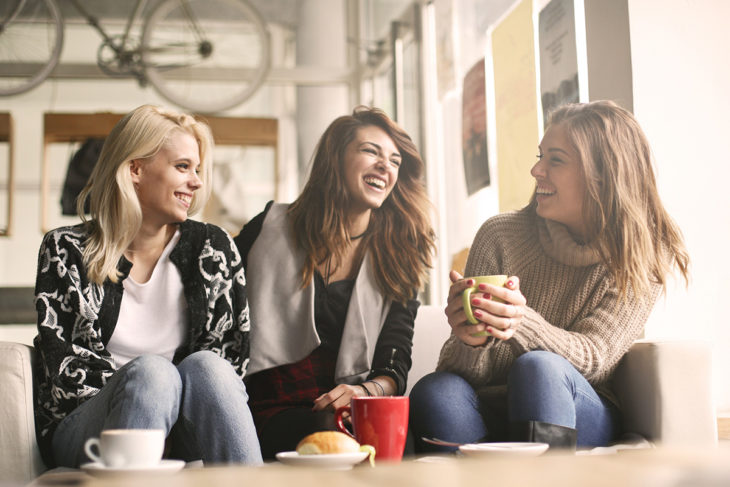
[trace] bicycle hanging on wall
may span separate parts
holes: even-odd
[[[141,86],[150,85],[165,99],[188,110],[200,113],[215,113],[237,106],[249,98],[264,81],[269,68],[270,42],[268,30],[258,13],[246,0],[158,0],[147,9],[148,0],[136,0],[122,32],[113,35],[83,7],[81,0],[1,0],[0,5],[0,96],[12,96],[29,91],[47,79],[59,62],[63,47],[65,24],[58,2],[70,2],[86,21],[102,37],[97,53],[97,65],[108,76],[136,78]],[[140,29],[141,35],[133,35]]]

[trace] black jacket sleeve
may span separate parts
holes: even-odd
[[[415,299],[407,301],[405,307],[402,303],[393,302],[377,341],[373,360],[372,369],[368,377],[369,379],[383,375],[391,377],[396,383],[397,388],[396,395],[404,395],[407,385],[407,376],[412,364],[411,357],[415,319],[420,302]]]
[[[249,252],[260,232],[266,215],[274,202],[273,200],[268,202],[264,210],[244,225],[239,233],[234,239],[234,241],[238,249],[242,259],[244,269],[247,270],[247,257]]]

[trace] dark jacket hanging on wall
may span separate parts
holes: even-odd
[[[88,138],[81,146],[77,152],[73,155],[69,163],[62,192],[61,201],[62,215],[77,215],[76,211],[77,197],[86,184],[97,161],[99,156],[104,142],[104,138]],[[87,214],[89,211],[89,205],[87,200],[84,208]]]

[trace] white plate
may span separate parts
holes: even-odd
[[[150,467],[119,467],[117,468],[109,467],[97,462],[86,463],[80,466],[82,470],[91,475],[100,477],[126,475],[143,474],[168,474],[176,472],[180,470],[185,466],[185,462],[182,460],[163,459],[158,465]]]
[[[459,446],[459,450],[466,455],[471,456],[501,455],[522,456],[536,456],[541,454],[547,450],[549,445],[547,443],[527,442],[496,442],[492,443],[467,444]]]
[[[356,464],[361,462],[366,459],[369,453],[365,451],[361,452],[334,454],[323,454],[301,455],[294,451],[282,452],[276,454],[277,461],[289,465],[316,467],[321,468],[343,470],[351,469]]]

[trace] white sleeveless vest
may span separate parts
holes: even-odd
[[[321,342],[316,330],[314,318],[314,281],[302,290],[300,275],[304,260],[304,255],[291,238],[286,204],[274,204],[267,213],[260,233],[249,252],[246,276],[251,320],[249,374],[302,360],[310,354]],[[381,294],[371,268],[369,254],[366,253],[355,281],[348,309],[336,365],[335,378],[336,383],[358,384],[370,373],[376,342],[392,303]]]

